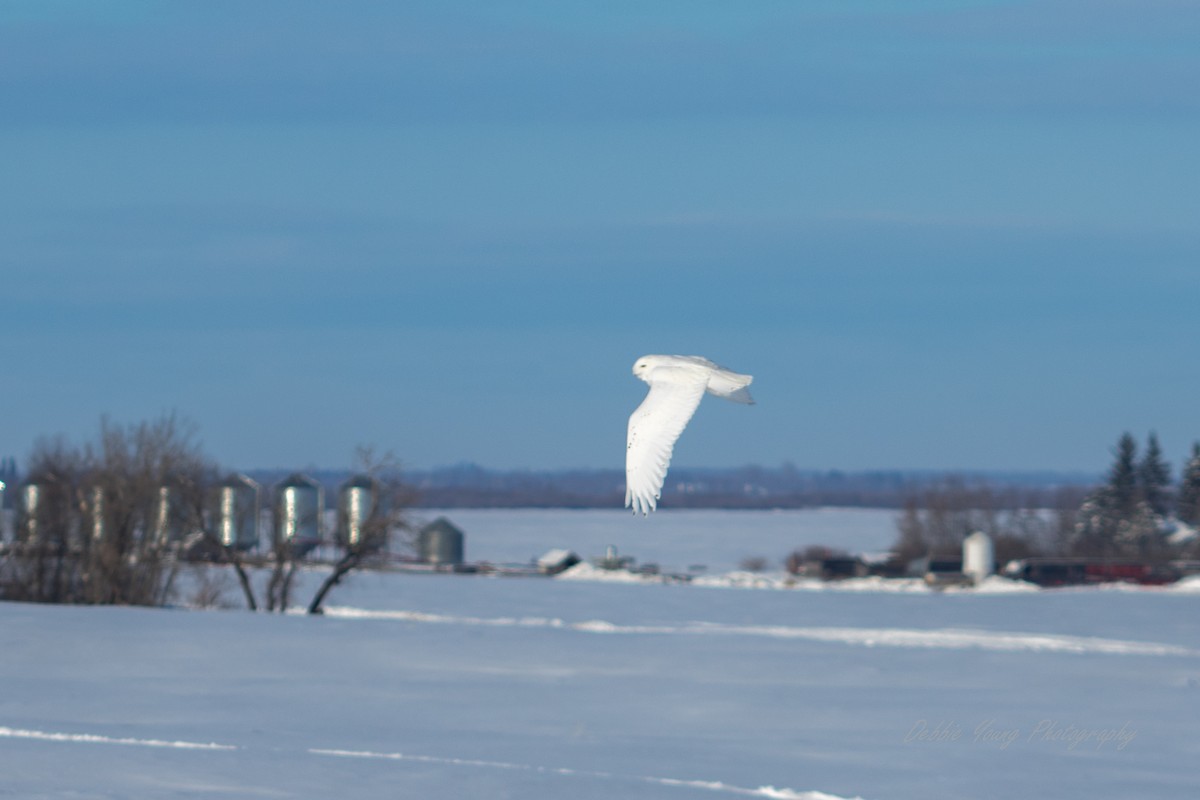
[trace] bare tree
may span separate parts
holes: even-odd
[[[300,562],[296,549],[289,540],[275,536],[271,552],[271,573],[266,588],[265,611],[285,613],[290,605],[292,585]]]
[[[739,565],[740,569],[747,572],[758,573],[765,571],[769,563],[767,557],[757,556],[749,556],[742,559]]]
[[[259,610],[247,568],[244,555],[236,541],[227,541],[221,530],[223,523],[220,493],[233,477],[218,482],[214,466],[203,474],[191,472],[177,475],[175,481],[179,522],[183,530],[190,531],[184,542],[183,551],[190,560],[215,562],[226,565],[233,569],[248,609],[252,611]],[[248,520],[231,520],[232,525],[248,524],[257,532],[257,505],[251,511],[255,518]]]
[[[241,549],[248,544],[229,533],[228,509],[221,508],[221,492],[233,483],[202,453],[193,426],[171,413],[151,421],[121,426],[104,417],[96,440],[77,446],[61,438],[39,440],[31,453],[16,541],[0,550],[0,599],[55,603],[163,605],[173,596],[181,566],[188,561],[216,563],[233,568],[248,609],[284,612],[291,604],[295,578],[310,541],[297,541],[277,530],[267,562],[271,567],[262,602],[256,596],[249,569],[257,560]],[[339,526],[343,554],[306,608],[318,614],[327,595],[348,573],[381,558],[389,542],[411,547],[411,531],[403,515],[414,499],[399,478],[398,462],[390,453],[378,458],[370,448],[359,448],[355,463],[361,474],[342,489],[354,492],[356,504]],[[205,573],[195,595],[207,603],[219,602],[220,582]],[[257,502],[252,519],[257,532]]]
[[[341,488],[342,497],[339,506],[339,540],[344,552],[314,596],[307,609],[309,614],[320,614],[326,596],[348,573],[385,550],[393,536],[405,535],[409,537],[402,545],[411,546],[411,528],[404,513],[414,500],[414,495],[400,480],[399,462],[391,452],[377,457],[372,447],[360,446],[356,451],[355,464],[359,474]]]
[[[911,494],[906,498],[903,512],[897,521],[898,539],[892,550],[905,562],[926,555],[946,555],[960,552],[963,539],[972,532],[983,531],[993,540],[997,558],[1002,561],[1034,554],[1053,548],[1058,529],[1072,522],[1074,507],[1050,513],[1043,507],[1050,501],[1060,506],[1068,495],[1062,493],[1048,501],[1041,493],[1023,493],[1015,489],[999,490],[983,482],[970,483],[959,477],[950,477],[942,483]]]
[[[787,572],[793,575],[799,575],[805,572],[809,565],[833,558],[848,558],[849,554],[845,551],[822,545],[810,545],[802,549],[795,550],[785,558],[784,565]]]
[[[17,542],[0,571],[0,593],[9,598],[58,603],[161,605],[170,598],[185,540],[194,532],[201,518],[189,511],[206,492],[216,470],[195,441],[193,427],[171,414],[149,422],[123,426],[102,418],[98,439],[77,447],[60,438],[38,440],[31,455]]]

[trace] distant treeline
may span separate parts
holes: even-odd
[[[944,484],[951,475],[959,481],[989,485],[1000,505],[1014,508],[1051,507],[1060,489],[1095,486],[1102,476],[1084,473],[979,471],[966,473],[930,470],[877,470],[856,472],[805,470],[786,464],[779,467],[749,466],[725,469],[672,468],[663,491],[663,508],[767,509],[830,506],[901,508],[917,493]],[[619,470],[492,470],[471,463],[430,470],[405,470],[401,478],[418,495],[417,508],[621,508],[624,500],[624,472]],[[332,491],[349,476],[345,471],[314,470],[307,473]],[[267,486],[282,480],[291,470],[256,470],[249,475]]]

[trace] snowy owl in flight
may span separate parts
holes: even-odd
[[[704,358],[696,356],[648,355],[637,359],[632,370],[633,374],[650,385],[650,391],[629,419],[627,439],[625,505],[644,515],[656,508],[675,443],[697,408],[705,392],[740,403],[753,404],[753,400],[746,388],[752,381],[752,376],[732,372]]]

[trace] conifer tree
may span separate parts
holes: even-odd
[[[1179,520],[1188,525],[1195,526],[1200,524],[1200,442],[1194,442],[1192,449],[1192,455],[1185,465],[1181,476],[1177,504],[1176,515]]]
[[[1143,469],[1147,463],[1156,464],[1162,459],[1152,436],[1153,458],[1148,461],[1138,462],[1136,440],[1127,432],[1121,436],[1114,454],[1114,463],[1110,469],[1107,483],[1086,498],[1077,515],[1071,550],[1078,555],[1110,557],[1119,556],[1146,556],[1157,550],[1157,534],[1162,518],[1146,503]],[[1160,476],[1152,469],[1154,486],[1159,487]]]
[[[1155,514],[1165,517],[1169,510],[1169,487],[1171,479],[1169,466],[1163,458],[1156,434],[1151,432],[1148,438],[1146,451],[1138,466],[1138,482],[1142,498]]]
[[[1132,512],[1139,498],[1138,494],[1139,472],[1137,460],[1137,445],[1133,436],[1126,431],[1119,440],[1114,461],[1109,473],[1108,489],[1110,497],[1111,510],[1119,516],[1128,515]]]

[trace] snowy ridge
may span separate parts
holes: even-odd
[[[861,800],[861,798],[847,798],[815,791],[800,791],[769,786],[746,788],[715,781],[695,780],[633,775],[475,759],[432,756],[428,755],[317,748],[307,748],[305,754],[325,757],[377,759],[503,770],[513,770],[614,780],[621,780],[698,789],[722,793],[787,800]],[[163,747],[193,750],[237,751],[247,749],[237,745],[133,738],[119,738],[93,734],[50,732],[0,726],[0,737],[66,743],[103,744],[148,747]]]
[[[812,577],[798,577],[782,573],[759,573],[743,571],[734,571],[722,574],[699,576],[691,579],[690,585],[709,588],[727,588],[829,592],[933,593],[940,591],[986,594],[1028,593],[1042,591],[1034,584],[992,575],[976,586],[933,588],[919,578],[885,578],[874,576],[828,581]],[[556,580],[620,583],[662,583],[672,581],[669,576],[637,573],[626,570],[606,570],[582,561],[557,576]]]
[[[573,776],[619,780],[628,780],[659,785],[701,789],[738,795],[771,798],[778,800],[863,800],[859,798],[847,798],[816,791],[800,791],[770,786],[751,788],[740,787],[717,781],[693,780],[644,776],[623,775],[615,773],[556,767],[547,767],[505,762],[468,759],[450,759],[401,753],[384,753],[365,751],[310,749],[309,753],[322,756],[412,761],[509,770],[517,770]]]
[[[132,746],[171,748],[195,750],[237,750],[237,746],[211,743],[111,737],[91,734],[70,734],[11,728],[0,726],[0,737],[6,738],[29,739],[47,741],[121,745]]]
[[[1200,594],[1200,575],[1192,575],[1186,577],[1171,585],[1166,587],[1166,591],[1190,594]]]
[[[994,631],[949,628],[939,629],[821,627],[805,627],[770,625],[735,625],[706,622],[693,622],[681,625],[622,625],[603,620],[568,622],[558,618],[524,617],[506,617],[488,618],[435,614],[412,611],[382,611],[333,606],[326,609],[326,615],[342,619],[395,620],[428,624],[500,627],[537,627],[603,635],[720,635],[812,640],[870,647],[953,649],[978,649],[998,651],[1158,656],[1200,656],[1200,651],[1169,644],[1052,634]]]
[[[876,576],[829,581],[811,577],[800,578],[784,574],[767,574],[736,571],[721,575],[702,576],[691,581],[694,585],[712,588],[736,588],[826,592],[930,593],[934,591],[920,578],[903,579],[886,579]]]

